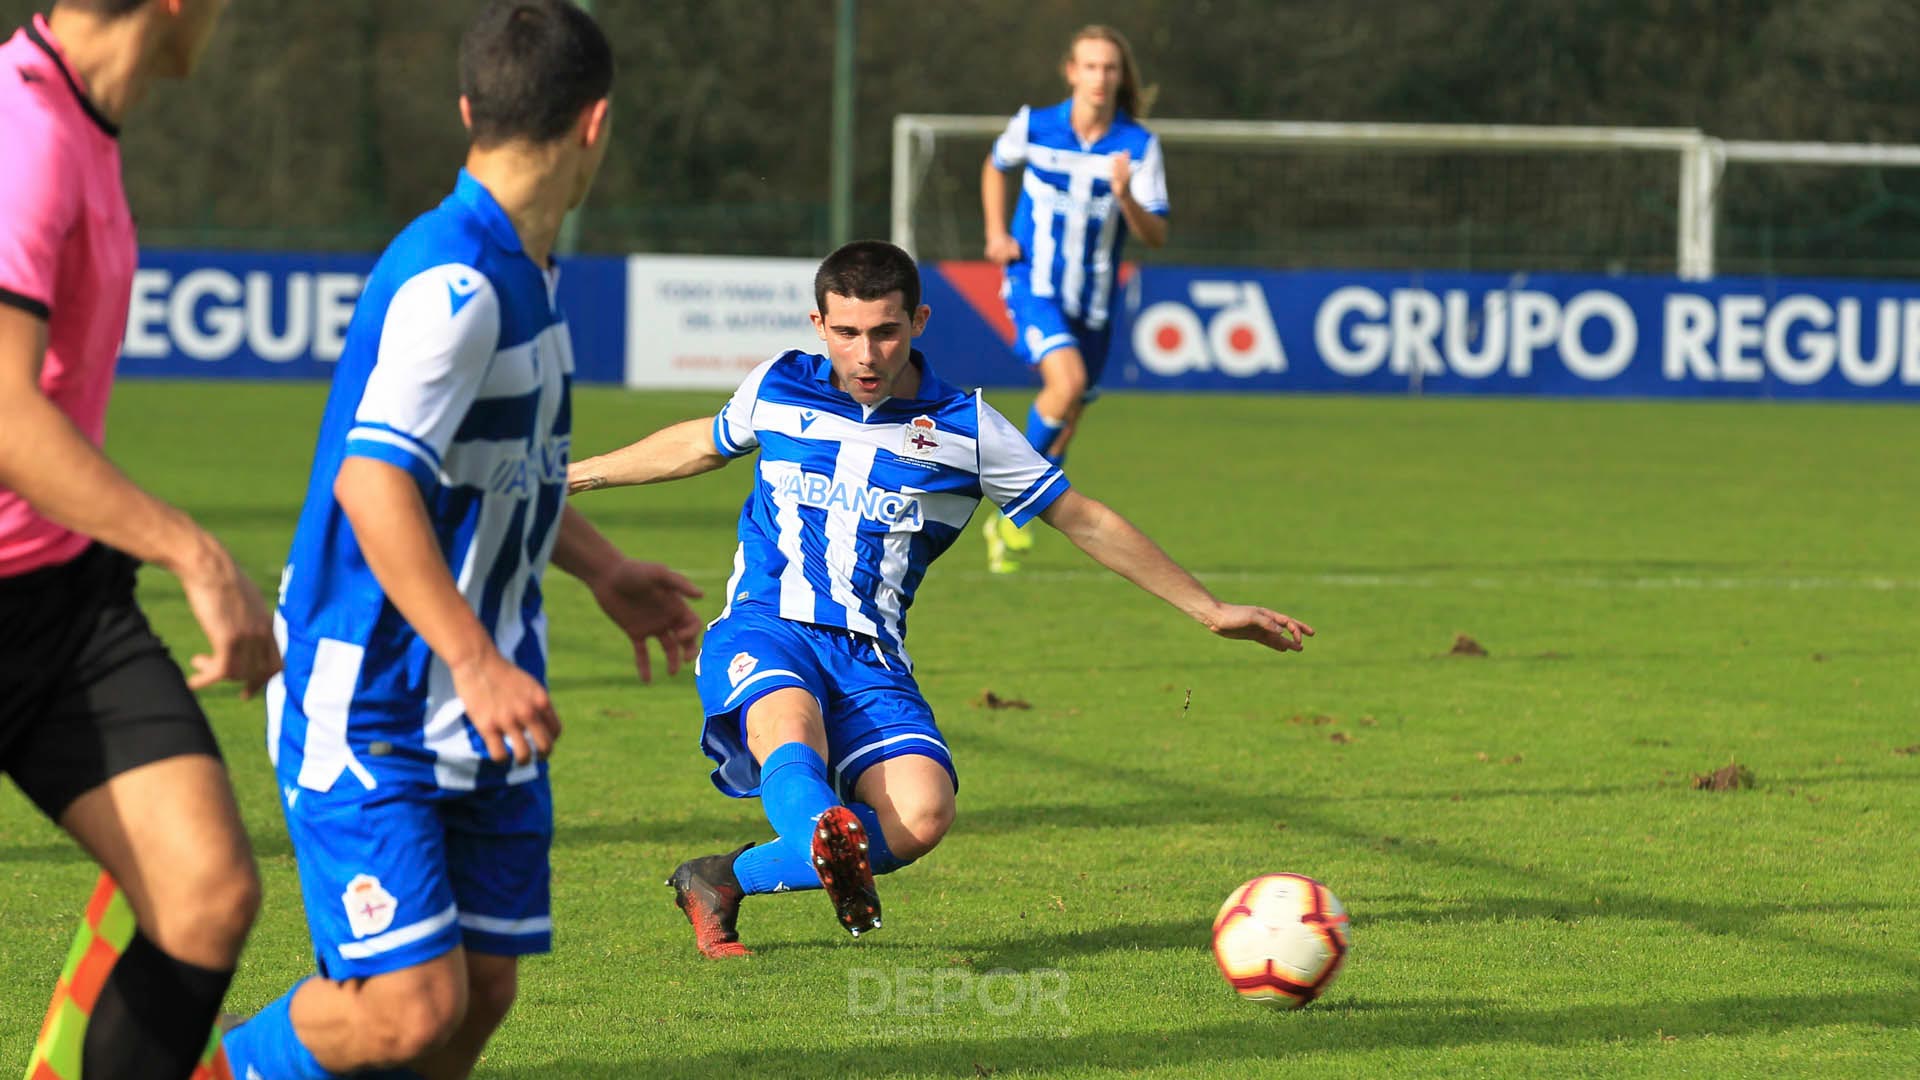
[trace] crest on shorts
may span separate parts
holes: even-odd
[[[735,655],[728,667],[728,676],[732,685],[736,687],[749,675],[754,671],[758,662],[756,658],[745,652],[740,652]]]
[[[927,457],[941,446],[936,437],[937,427],[935,422],[931,417],[923,415],[915,418],[904,428],[902,453],[910,456]]]
[[[377,878],[371,875],[359,874],[351,879],[342,897],[352,931],[358,939],[380,933],[390,927],[395,917],[397,906],[397,899],[385,890]]]

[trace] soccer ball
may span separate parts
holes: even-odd
[[[1325,991],[1339,973],[1349,948],[1348,916],[1341,902],[1322,884],[1303,875],[1284,873],[1259,876],[1234,891],[1221,908],[1212,926],[1212,951],[1224,977],[1243,998],[1284,1009],[1303,1007]]]

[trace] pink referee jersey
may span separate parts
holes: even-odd
[[[136,257],[135,229],[122,183],[118,131],[91,103],[40,15],[0,48],[0,209],[0,302],[46,319],[49,343],[39,381],[44,394],[96,445],[102,444],[105,414],[128,308]],[[39,516],[16,494],[0,486],[0,578],[71,560],[91,542]]]

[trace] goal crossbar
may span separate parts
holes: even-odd
[[[1366,148],[1481,153],[1541,151],[1670,153],[1677,159],[1675,263],[1678,276],[1692,281],[1712,277],[1715,266],[1715,228],[1725,168],[1729,162],[1782,165],[1920,168],[1920,146],[1848,143],[1777,142],[1719,139],[1694,128],[1325,122],[1157,119],[1153,130],[1172,143],[1203,146],[1282,145],[1336,149]],[[894,118],[890,231],[894,241],[910,252],[915,251],[915,204],[932,161],[934,143],[942,136],[993,137],[1008,123],[1003,115],[903,114]]]

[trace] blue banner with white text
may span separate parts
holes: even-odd
[[[1285,271],[1149,266],[1126,273],[1103,388],[1109,390],[1399,393],[1920,400],[1920,282],[1724,278],[1702,283],[1655,277],[1437,272]],[[806,260],[577,257],[563,260],[559,298],[573,334],[577,382],[726,390],[775,346],[765,328],[794,324],[790,347],[819,350],[822,342],[803,324],[812,268]],[[368,256],[148,251],[135,278],[120,367],[127,377],[329,378],[372,258]],[[999,296],[1000,270],[987,263],[947,262],[923,266],[924,293],[935,312],[919,344],[946,380],[962,385],[1030,388],[1038,382],[1010,350],[1013,330]],[[705,319],[696,341],[647,285],[681,277],[700,282],[794,282],[728,298],[728,320]]]
[[[1153,389],[1532,394],[1580,396],[1920,399],[1920,283],[1726,278],[1701,283],[1665,278],[1541,274],[1260,272],[1171,268],[1145,270],[1131,281],[1109,366],[1108,386]]]
[[[143,251],[134,282],[119,368],[123,376],[268,379],[328,379],[341,352],[355,303],[375,260],[369,255],[343,255],[168,251]],[[560,309],[568,314],[576,362],[575,381],[620,383],[624,380],[626,339],[626,275],[624,258],[576,257],[562,260],[559,289]]]

